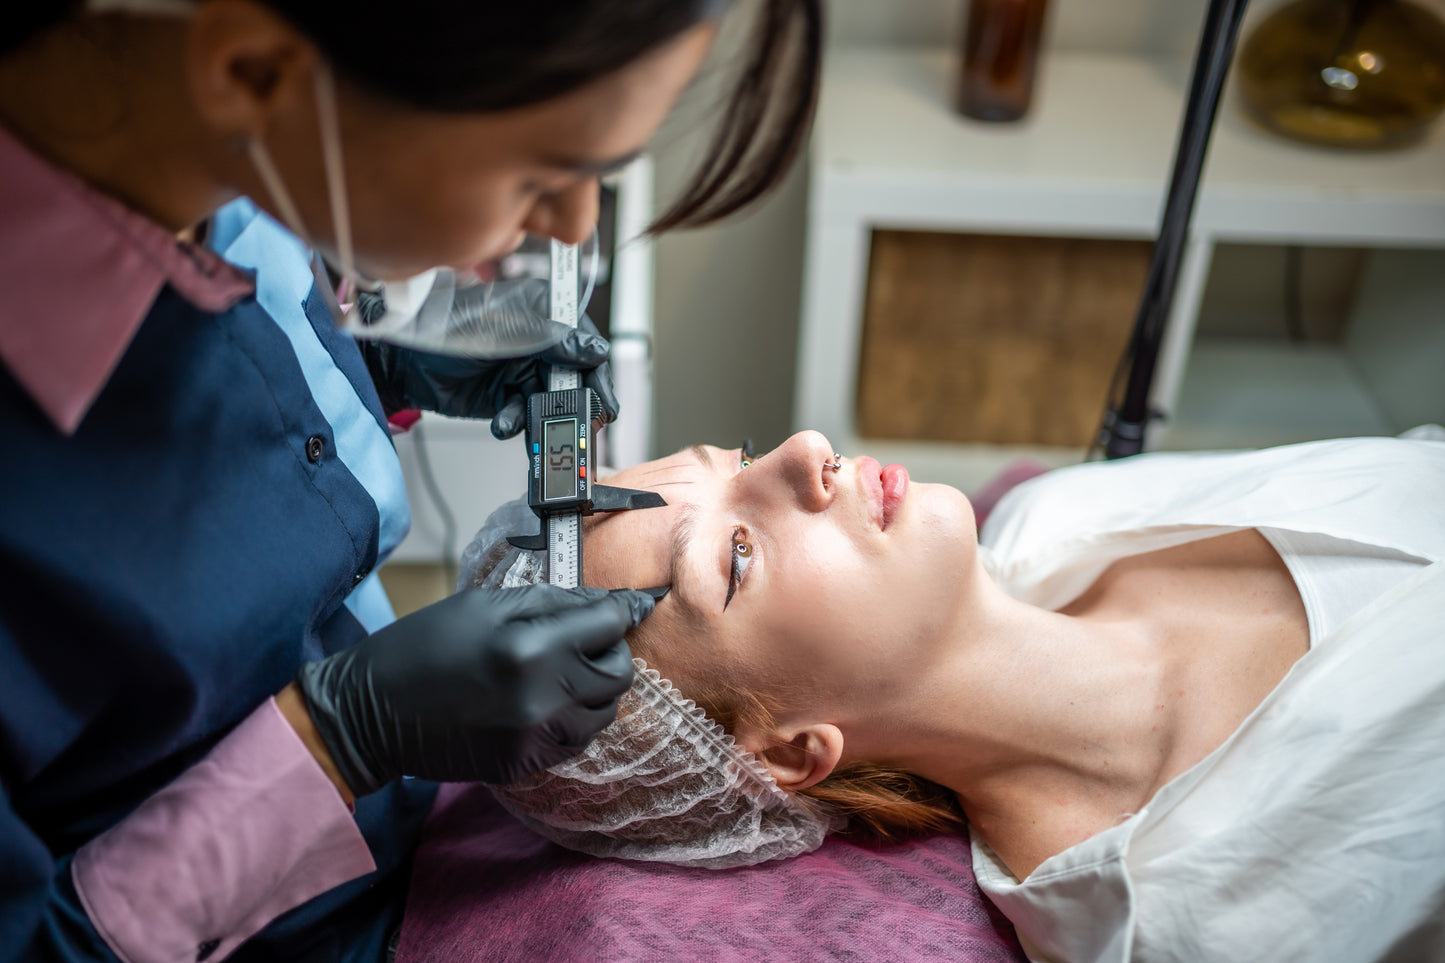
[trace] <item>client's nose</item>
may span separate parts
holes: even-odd
[[[826,437],[819,432],[810,430],[795,433],[759,464],[765,467],[769,458],[775,458],[774,462],[786,492],[803,509],[809,511],[823,511],[831,501],[835,471],[825,466],[833,462],[832,449]]]

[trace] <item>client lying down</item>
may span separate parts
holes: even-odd
[[[701,446],[619,473],[614,484],[662,492],[669,507],[591,519],[587,532],[586,582],[607,587],[671,584],[671,592],[629,641],[646,666],[612,726],[585,755],[497,795],[530,826],[567,846],[606,855],[725,867],[804,852],[838,827],[886,836],[948,831],[970,834],[978,883],[1014,924],[1033,959],[1445,959],[1445,634],[1445,444],[1437,430],[1412,438],[1341,439],[1247,453],[1159,454],[1057,470],[1014,489],[990,516],[981,545],[968,499],[950,487],[910,483],[902,468],[835,454],[824,436],[804,431],[765,456]],[[497,586],[538,578],[539,563],[501,540],[522,513],[503,509],[468,549],[469,582]]]

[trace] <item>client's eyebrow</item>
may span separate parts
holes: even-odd
[[[701,515],[700,506],[694,502],[681,505],[673,531],[669,568],[669,583],[675,586],[678,582],[688,552],[693,542]],[[711,471],[716,470],[714,459],[704,444],[694,444],[685,449],[691,454],[704,466]]]
[[[673,533],[669,572],[669,584],[676,584],[685,558],[694,538],[700,514],[699,506],[693,504],[686,504],[681,507]]]
[[[715,466],[711,454],[705,445],[701,444],[690,445],[688,450],[700,461],[702,465],[710,470],[715,470]]]

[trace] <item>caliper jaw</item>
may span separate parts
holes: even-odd
[[[591,506],[580,514],[588,515],[667,506],[665,500],[656,492],[601,485],[593,485],[590,490]],[[507,537],[509,544],[519,549],[531,551],[544,551],[548,548],[546,534],[543,530],[535,535],[515,535]]]

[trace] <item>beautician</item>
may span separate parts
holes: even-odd
[[[438,780],[509,781],[579,752],[611,719],[632,672],[624,634],[651,610],[647,595],[552,588],[467,591],[396,621],[373,572],[406,532],[409,514],[386,417],[412,407],[489,420],[499,438],[519,432],[524,396],[543,386],[547,364],[581,367],[615,415],[603,338],[583,330],[526,359],[461,362],[347,335],[331,285],[368,290],[443,266],[461,271],[512,250],[525,232],[580,243],[597,220],[598,177],[641,151],[708,52],[727,0],[532,0],[528,2],[272,0],[32,0],[11,5],[0,31],[0,812],[0,960],[380,960],[397,925],[409,858]],[[740,80],[720,110],[714,151],[654,230],[706,224],[743,208],[777,183],[799,151],[816,94],[821,0],[763,0]]]

